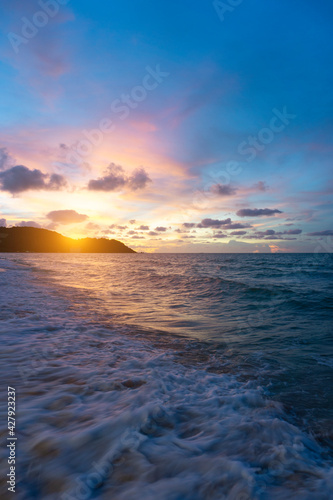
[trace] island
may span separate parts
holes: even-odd
[[[121,242],[113,239],[101,238],[89,238],[75,239],[64,236],[54,231],[39,228],[29,227],[14,227],[8,228],[4,227],[0,227],[0,252],[23,252],[46,253],[137,253]]]

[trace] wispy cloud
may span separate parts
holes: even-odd
[[[333,236],[333,230],[322,230],[324,231],[319,231],[308,233],[306,234],[309,236]]]
[[[266,208],[264,209],[241,209],[236,212],[237,215],[241,217],[261,217],[265,216],[268,217],[276,215],[274,214],[279,214],[283,213],[283,212],[277,209],[272,209]]]

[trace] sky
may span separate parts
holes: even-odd
[[[118,239],[137,251],[154,252],[333,252],[332,196],[333,122],[332,118],[333,96],[332,34],[333,6],[328,0],[276,0],[176,1],[120,0],[92,2],[87,0],[1,0],[0,73],[0,225],[14,226],[31,225],[57,231],[71,237],[104,237]]]

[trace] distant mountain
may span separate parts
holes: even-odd
[[[64,236],[54,231],[30,227],[14,227],[10,228],[0,227],[0,252],[26,252],[49,253],[68,253],[72,252],[85,253],[136,253],[136,252],[117,240],[102,238],[85,238],[77,240]]]

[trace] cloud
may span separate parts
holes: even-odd
[[[219,228],[232,222],[230,218],[223,220],[216,220],[209,218],[205,218],[207,219],[203,219],[196,227],[201,228]]]
[[[240,229],[250,228],[253,226],[250,224],[246,223],[232,222],[230,218],[224,220],[220,220],[216,219],[216,220],[210,218],[206,218],[196,225],[196,227],[201,228],[213,228],[217,229],[222,227],[224,230],[227,229],[235,229],[233,230]]]
[[[292,230],[284,231],[283,235],[284,234],[295,235],[303,233],[302,232],[302,230],[300,229],[290,229]]]
[[[307,233],[308,236],[333,236],[333,230],[325,230],[323,231],[314,232],[310,233]]]
[[[90,230],[99,230],[100,228],[101,227],[97,224],[92,222],[88,222],[85,227],[85,229]]]
[[[45,185],[45,174],[38,170],[30,170],[24,166],[15,166],[1,173],[0,172],[0,177],[1,189],[12,193],[16,193],[24,191],[31,189],[42,189]]]
[[[111,163],[107,168],[104,176],[97,179],[91,179],[88,184],[88,190],[103,191],[107,192],[119,190],[126,187],[133,191],[145,188],[146,186],[151,180],[148,175],[142,167],[137,169],[128,177],[121,166]]]
[[[277,238],[277,234],[275,230],[268,230],[264,231],[259,231],[255,232],[255,235],[252,235],[251,238],[264,239],[282,239],[278,237]],[[282,234],[281,232],[280,234]]]
[[[286,241],[295,240],[298,238],[286,238],[276,235],[272,235],[274,236],[267,236],[263,239],[268,240],[281,240]]]
[[[52,174],[51,176],[44,174],[38,169],[32,170],[22,165],[17,165],[1,172],[0,177],[1,190],[10,192],[10,193],[14,194],[30,190],[58,190],[66,185],[66,181],[64,177],[58,174]]]
[[[0,220],[0,227],[6,227],[7,223],[6,219],[2,218]]]
[[[281,232],[277,232],[273,229],[269,229],[265,231],[258,231],[246,237],[248,239],[255,239],[276,240],[293,240],[297,239],[295,238],[284,237],[284,235],[297,235],[302,233],[302,230],[298,229],[290,230]]]
[[[167,228],[165,227],[157,227],[156,226],[155,231],[162,232],[168,231],[167,230]]]
[[[228,224],[224,226],[223,225],[223,229],[240,229],[250,228],[254,227],[250,224],[246,223],[245,224],[239,223],[230,223],[232,224]]]
[[[259,237],[271,236],[275,235],[276,237],[284,235],[297,235],[302,233],[302,231],[301,229],[297,229],[289,230],[281,232],[277,232],[274,230],[270,229],[263,232],[264,231],[259,231],[255,233]],[[282,238],[277,238],[280,239],[284,239]]]
[[[21,221],[20,223],[15,226],[18,227],[30,227],[41,228],[41,225],[39,223],[32,221]]]
[[[124,226],[113,224],[109,226],[109,229],[114,229],[122,231],[127,229],[127,226]]]
[[[231,235],[235,236],[239,236],[247,234],[247,231],[234,231],[230,233]]]
[[[219,196],[232,196],[236,194],[237,193],[237,189],[229,185],[218,184],[214,184],[216,185],[211,186],[210,191],[215,194]]]
[[[217,234],[216,235],[215,233],[214,238],[221,239],[228,237],[228,235],[221,233]]]
[[[88,219],[88,215],[80,214],[74,210],[58,210],[56,211],[52,211],[47,214],[47,218],[51,220],[53,223],[62,224],[68,224],[79,223],[84,221]]]
[[[146,172],[143,167],[141,167],[133,171],[132,177],[131,175],[127,182],[128,185],[130,189],[134,191],[140,189],[144,189],[151,180]]]
[[[265,236],[274,235],[276,233],[275,230],[267,230],[263,232],[258,232],[255,234],[267,235]]]
[[[297,213],[299,214],[295,217],[289,218],[286,219],[287,223],[288,221],[292,222],[297,221],[303,221],[303,220],[308,222],[314,220],[315,211],[313,210],[306,210],[302,213]]]
[[[67,181],[66,180],[62,175],[56,174],[52,174],[48,183],[46,186],[46,189],[51,190],[59,190],[67,185]]]
[[[194,223],[184,223],[181,225],[185,228],[190,229],[196,226],[196,224]]]
[[[0,148],[0,170],[1,170],[5,169],[8,165],[8,162],[10,158],[10,156],[8,153],[6,148]]]
[[[158,233],[154,231],[151,231],[147,234],[150,236],[157,236],[158,234]]]
[[[268,216],[272,216],[279,213],[283,213],[283,212],[277,209],[270,209],[266,208],[264,209],[243,209],[239,210],[236,214],[241,217],[255,217]]]
[[[142,225],[136,229],[144,231],[149,230],[149,226],[143,225]]]
[[[125,186],[126,182],[126,178],[125,177],[123,168],[112,163],[107,169],[105,176],[95,180],[90,180],[88,186],[88,190],[105,191],[112,191],[120,189]]]
[[[264,182],[262,181],[260,181],[252,186],[256,190],[260,191],[265,192],[269,190],[269,186]]]

